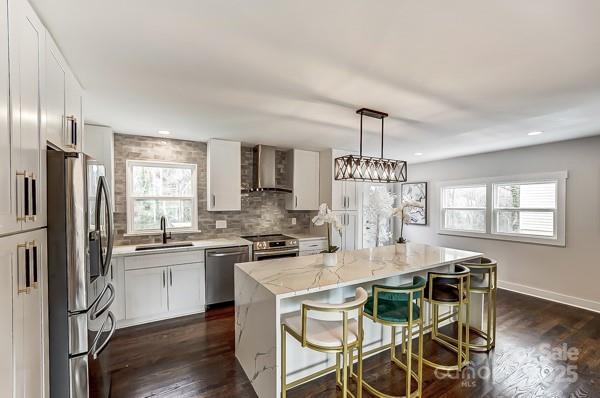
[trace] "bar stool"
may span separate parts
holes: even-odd
[[[365,304],[364,311],[365,316],[377,323],[387,326],[391,326],[390,358],[392,363],[403,369],[406,373],[405,397],[422,397],[423,323],[422,313],[423,303],[423,294],[426,283],[425,279],[419,276],[414,276],[411,284],[396,287],[377,285],[372,286],[372,294]],[[416,354],[417,362],[417,372],[412,371],[412,350],[413,326],[418,326],[418,350]],[[406,364],[397,358],[395,353],[396,343],[396,327],[402,328],[402,354],[406,354]],[[390,398],[394,397],[379,391],[363,380],[363,384],[366,390],[377,397]],[[417,383],[417,391],[412,391],[411,385],[413,378]]]
[[[364,289],[359,287],[355,293],[355,298],[351,301],[340,304],[330,304],[311,301],[304,301],[300,312],[295,313],[285,317],[281,325],[281,398],[285,398],[288,389],[321,376],[324,372],[318,372],[291,383],[286,383],[286,339],[287,333],[299,342],[303,346],[319,352],[336,353],[336,383],[341,389],[343,398],[348,396],[362,398],[362,352],[363,330],[363,306],[367,300],[368,294]],[[358,353],[358,368],[357,395],[352,394],[348,389],[348,383],[349,369],[352,365],[352,352],[356,349]],[[341,316],[341,320],[319,320],[308,316],[309,311],[328,313],[337,313]],[[349,318],[349,313],[358,310],[358,319]]]
[[[423,362],[432,368],[449,371],[456,371],[461,369],[469,363],[469,351],[468,347],[469,337],[470,310],[469,305],[470,271],[467,267],[456,264],[453,272],[428,272],[428,279],[424,294],[426,300],[430,305],[430,317],[431,339],[452,351],[457,352],[457,363],[453,365],[443,365],[424,358]],[[439,331],[439,322],[449,319],[457,315],[458,331],[458,340],[444,334]],[[457,308],[456,312],[452,312],[442,318],[439,317],[439,305],[446,305]]]
[[[487,295],[487,317],[486,332],[476,327],[471,327],[471,331],[485,339],[486,343],[482,344],[469,343],[469,349],[478,352],[487,352],[495,347],[496,333],[496,303],[497,281],[497,261],[489,258],[479,258],[481,259],[460,263],[470,269],[471,273],[470,292],[480,294],[485,298]]]

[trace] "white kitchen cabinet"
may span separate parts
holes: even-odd
[[[46,32],[45,41],[45,104],[46,126],[46,139],[55,146],[65,151],[81,151],[83,135],[82,133],[83,123],[82,104],[83,90],[48,32]]]
[[[337,231],[332,231],[332,245],[337,246],[344,251],[348,251],[355,250],[359,247],[357,243],[357,238],[358,216],[357,212],[349,211],[351,212],[334,212],[338,220],[338,224],[342,226],[341,236]]]
[[[115,298],[113,303],[111,306],[111,310],[118,322],[125,318],[125,288],[124,284],[125,278],[123,259],[118,257],[112,259],[108,276],[109,280],[113,285],[115,289]]]
[[[47,141],[64,150],[69,150],[66,134],[65,104],[66,96],[66,84],[67,72],[66,63],[52,38],[50,34],[46,34],[45,69],[46,74],[45,79],[46,84],[45,91],[46,133],[46,137]]]
[[[176,313],[203,310],[205,302],[204,281],[204,263],[187,264],[177,265],[169,267],[169,284],[168,288],[169,304],[169,311]]]
[[[114,194],[114,133],[111,127],[89,124],[85,124],[85,140],[83,143],[83,151],[104,165],[105,169],[105,177],[109,187],[112,198],[111,202],[114,210],[115,205]]]
[[[16,182],[17,178],[16,173],[18,169],[17,163],[20,147],[17,134],[11,135],[10,121],[9,72],[8,27],[8,18],[6,2],[2,2],[2,7],[0,7],[0,187],[3,187],[0,191],[0,235],[17,231],[21,229],[21,222],[17,220],[16,187]]]
[[[327,238],[310,238],[308,239],[299,239],[299,255],[301,256],[308,255],[317,254],[321,252],[327,248]]]
[[[84,135],[83,95],[83,90],[81,86],[72,71],[67,69],[66,84],[65,110],[66,114],[66,139],[70,144],[70,148],[75,151],[81,151],[83,147]]]
[[[288,170],[291,177],[292,194],[288,196],[286,207],[289,210],[318,210],[319,204],[319,153],[317,152],[294,149],[289,152],[288,160],[289,164]]]
[[[204,250],[191,250],[174,253],[157,253],[113,258],[111,272],[111,280],[116,289],[117,297],[112,305],[117,316],[118,306],[122,305],[124,309],[124,315],[118,319],[118,327],[124,327],[201,312],[205,311],[205,283]],[[119,297],[123,298],[119,304]]]
[[[16,185],[15,193],[17,229],[33,229],[46,226],[45,199],[46,161],[45,132],[42,126],[42,87],[44,83],[43,62],[45,31],[40,21],[27,1],[19,0],[9,0],[9,60],[10,76],[11,130],[12,138],[10,152],[10,180]]]
[[[358,189],[360,185],[355,181],[347,181],[335,180],[335,167],[334,162],[335,158],[350,154],[346,151],[333,149],[329,149],[320,152],[320,203],[327,203],[331,210],[338,211],[354,211],[358,209]]]
[[[48,396],[48,351],[46,342],[48,337],[47,325],[46,278],[47,274],[46,261],[46,230],[39,230],[31,232],[0,238],[0,295],[2,299],[0,303],[0,314],[3,320],[0,325],[0,396],[13,398],[40,397]]]
[[[212,139],[207,142],[207,211],[241,211],[241,142]]]
[[[125,271],[125,286],[126,318],[129,320],[140,318],[150,318],[159,316],[168,312],[167,267],[152,268],[131,270]]]

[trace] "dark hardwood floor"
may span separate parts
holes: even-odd
[[[498,341],[495,350],[489,354],[472,354],[470,367],[462,372],[461,376],[438,374],[424,366],[424,397],[575,397],[600,397],[600,314],[502,290],[498,294]],[[228,306],[209,311],[205,314],[119,330],[111,345],[112,398],[158,397],[256,397],[254,391],[234,355],[234,307]],[[403,373],[390,365],[387,352],[365,360],[365,378],[377,387],[394,394],[403,394]],[[329,375],[288,392],[288,397],[338,397],[333,376]],[[448,351],[425,338],[425,356],[441,361],[450,358]],[[363,397],[371,397],[365,392]]]

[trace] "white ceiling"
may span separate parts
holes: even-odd
[[[109,125],[119,132],[155,135],[158,129],[170,130],[174,138],[204,140],[213,137],[307,149],[338,148],[357,151],[359,119],[354,110],[364,106],[390,113],[386,123],[386,157],[423,161],[600,134],[600,0],[441,0],[437,1],[309,0],[175,0],[31,0],[86,90],[86,121]],[[378,153],[378,121],[370,119],[364,122],[371,133],[365,138],[369,154]],[[541,129],[546,133],[532,138],[527,132]],[[425,153],[417,159],[414,152]]]

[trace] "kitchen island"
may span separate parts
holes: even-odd
[[[337,267],[323,267],[322,255],[316,255],[237,264],[235,268],[235,332],[236,356],[259,398],[274,398],[279,396],[280,390],[279,370],[280,366],[280,323],[283,315],[300,310],[302,301],[307,299],[325,302],[339,303],[353,296],[356,287],[361,286],[370,291],[373,284],[399,285],[410,281],[414,275],[426,276],[427,271],[434,270],[441,271],[446,270],[453,264],[481,257],[480,253],[413,243],[401,244],[339,253]],[[287,377],[290,382],[329,367],[335,363],[335,356],[304,349],[293,339],[287,339]],[[365,333],[364,350],[370,350],[390,343],[389,329],[365,320]]]

